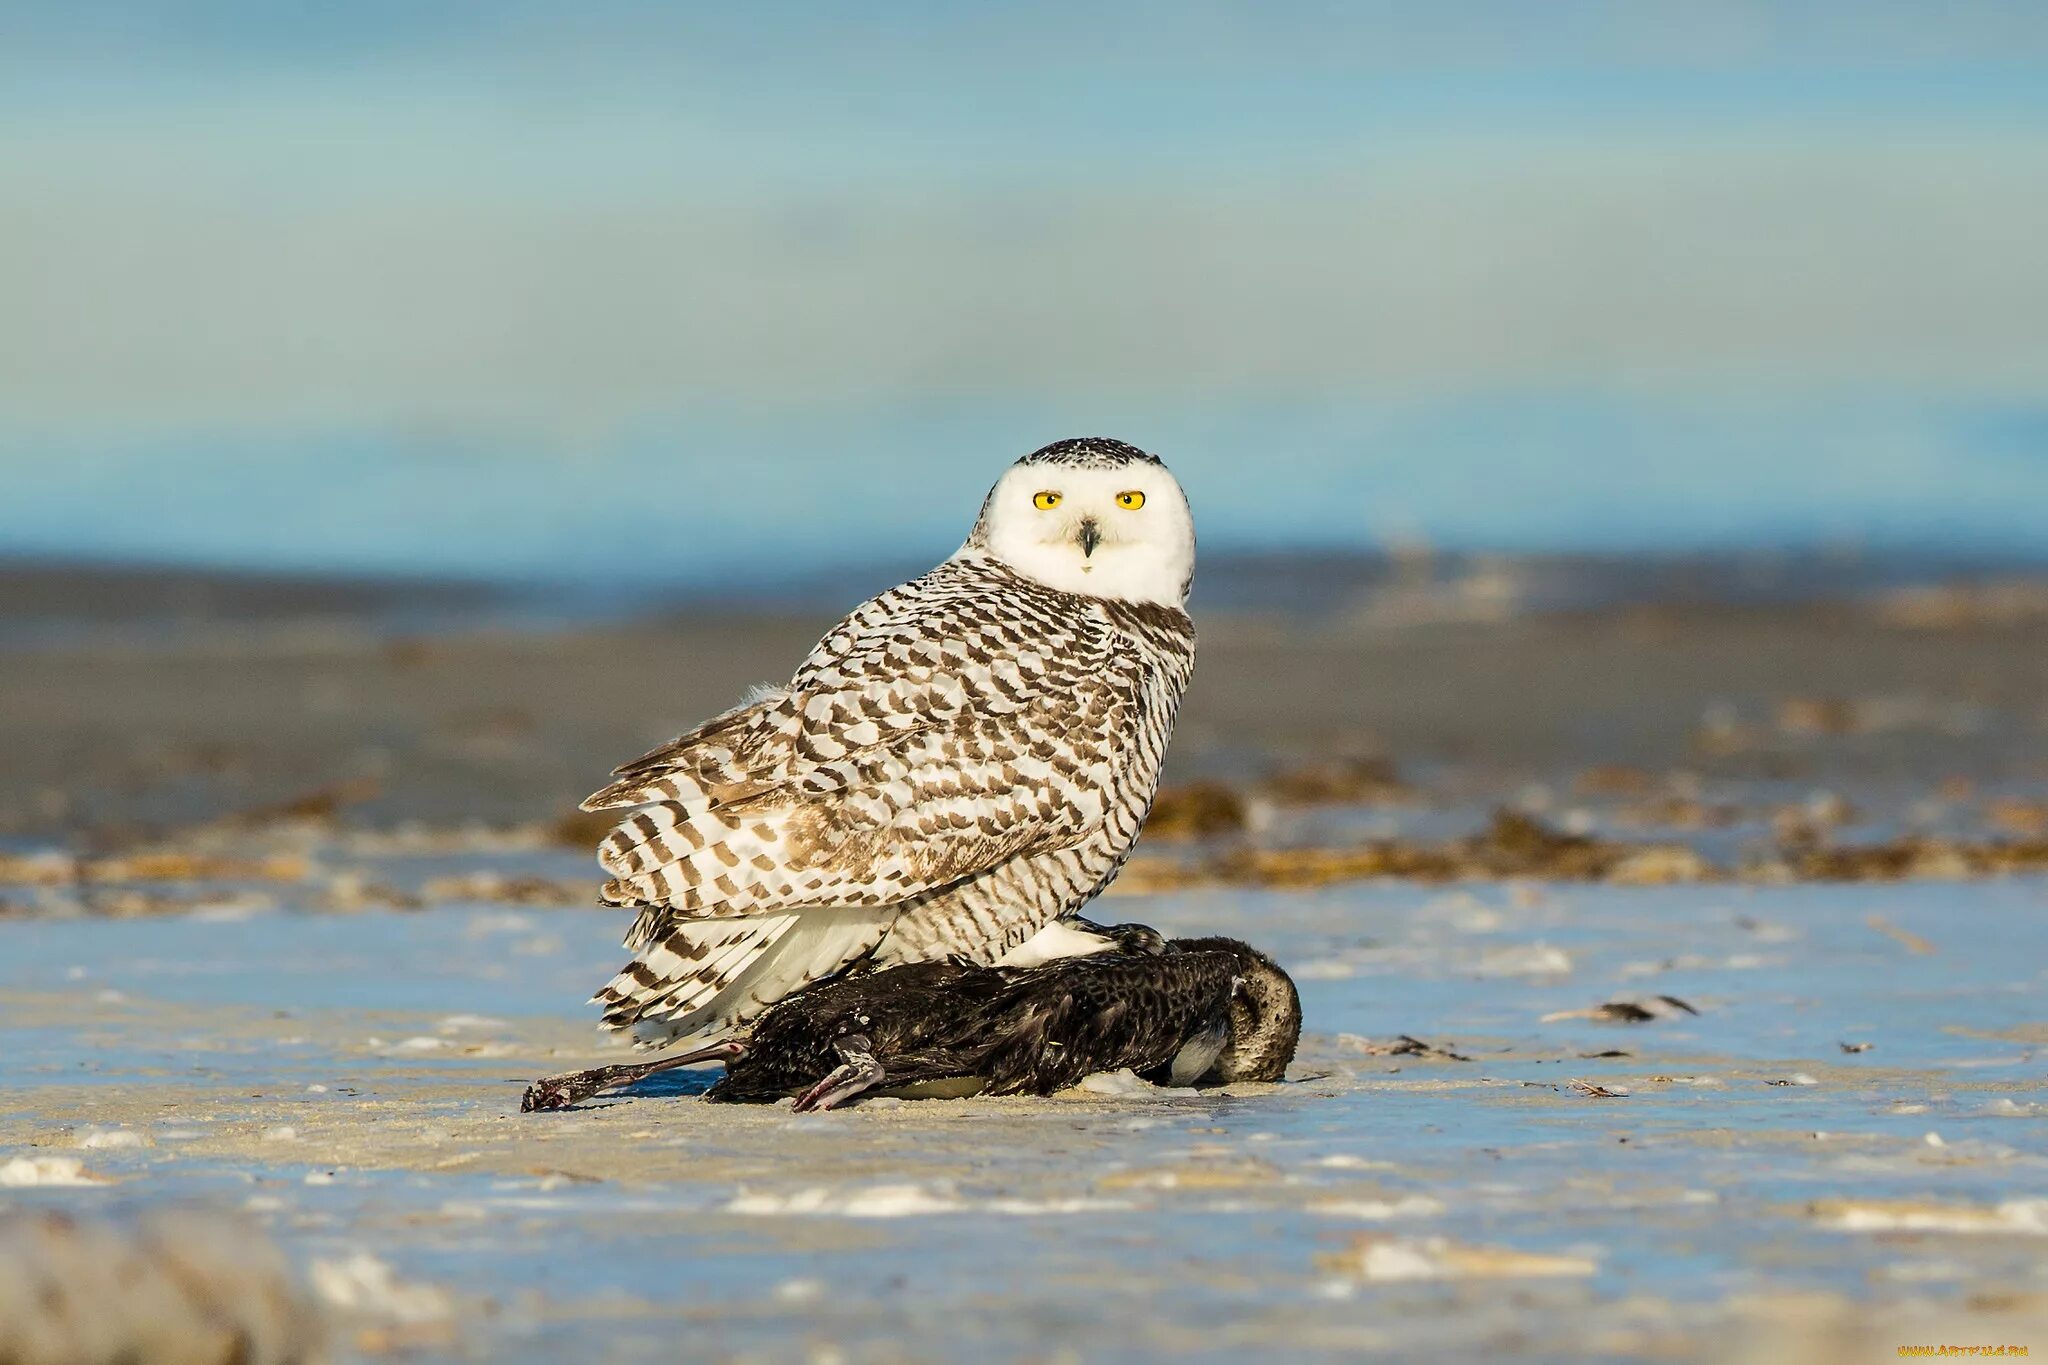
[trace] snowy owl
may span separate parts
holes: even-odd
[[[786,686],[772,687],[620,769],[585,810],[634,809],[600,844],[606,902],[640,911],[624,945],[636,956],[596,997],[608,1028],[630,1031],[642,1045],[710,1038],[747,1024],[783,996],[865,960],[878,967],[943,958],[1024,963],[1115,946],[1064,922],[1106,887],[1128,856],[1154,798],[1161,762],[1194,661],[1194,630],[1185,609],[1196,549],[1190,509],[1178,482],[1155,456],[1113,439],[1058,441],[1018,460],[992,488],[964,545],[933,571],[864,603],[824,636]]]

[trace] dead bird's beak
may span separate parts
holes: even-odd
[[[1102,537],[1097,522],[1092,519],[1085,519],[1080,523],[1076,537],[1083,550],[1084,557],[1092,557],[1092,553],[1101,543]]]

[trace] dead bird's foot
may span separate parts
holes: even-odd
[[[632,1084],[662,1071],[709,1061],[731,1062],[744,1054],[746,1045],[736,1040],[721,1042],[672,1057],[641,1063],[612,1065],[543,1078],[530,1085],[522,1098],[521,1113],[550,1112],[568,1108],[602,1091]]]
[[[886,1071],[873,1052],[873,1043],[864,1035],[854,1034],[835,1040],[834,1047],[843,1060],[841,1065],[799,1096],[794,1103],[794,1112],[800,1113],[832,1109],[886,1082]]]
[[[602,1067],[543,1078],[529,1085],[522,1098],[521,1112],[527,1113],[552,1111],[568,1108],[612,1085],[625,1082],[610,1074],[626,1068]]]

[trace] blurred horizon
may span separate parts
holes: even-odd
[[[832,567],[947,554],[1005,463],[1058,436],[1113,433],[1161,453],[1189,486],[1206,552],[1429,545],[1452,551],[1666,554],[1839,546],[1988,558],[2040,555],[2048,461],[2048,11],[2026,4],[1670,4],[901,7],[881,16],[807,2],[724,9],[646,4],[293,7],[130,0],[87,10],[15,6],[0,19],[0,555],[303,570],[750,587]]]

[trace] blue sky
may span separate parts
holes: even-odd
[[[1103,430],[1161,449],[1186,474],[1208,545],[1367,544],[1400,535],[1471,547],[1631,548],[1853,540],[2007,550],[2035,545],[2048,480],[2048,11],[2035,4],[906,5],[169,5],[0,7],[0,501],[0,550],[287,565],[604,576],[628,536],[639,571],[694,582],[950,545],[1003,461],[1053,436]]]

